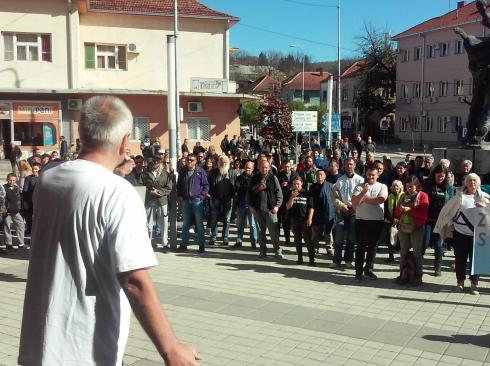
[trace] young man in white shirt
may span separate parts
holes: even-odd
[[[356,281],[363,281],[363,270],[365,275],[372,279],[378,278],[373,271],[373,263],[376,253],[377,243],[382,229],[384,218],[384,203],[388,195],[388,190],[387,186],[377,181],[379,173],[377,169],[373,167],[368,169],[366,173],[366,181],[355,188],[352,198],[352,203],[356,213],[356,231],[357,243],[355,259]],[[364,268],[364,261],[366,264]]]
[[[147,233],[145,209],[135,189],[123,178],[112,173],[124,161],[133,119],[130,111],[121,100],[107,95],[90,98],[82,109],[79,130],[82,146],[79,160],[49,165],[41,175],[34,194],[34,217],[31,252],[23,315],[18,364],[23,365],[121,365],[129,330],[131,307],[166,364],[184,365],[197,365],[197,355],[191,346],[181,344],[177,339],[163,311],[154,286],[146,269],[157,264]]]

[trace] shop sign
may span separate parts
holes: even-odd
[[[191,78],[191,92],[212,93],[228,93],[228,79],[206,78]]]
[[[13,108],[14,120],[20,120],[53,119],[58,119],[59,113],[59,103],[39,102],[13,102]]]

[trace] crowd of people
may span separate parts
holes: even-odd
[[[268,256],[268,238],[272,245],[273,255],[279,259],[283,257],[280,236],[281,229],[286,247],[294,243],[298,264],[303,264],[303,247],[306,247],[308,264],[313,266],[323,244],[334,268],[354,268],[356,281],[362,282],[365,278],[376,279],[374,260],[381,246],[386,246],[388,252],[387,263],[396,263],[395,254],[399,252],[399,276],[394,280],[398,283],[418,286],[422,284],[423,273],[422,264],[427,248],[434,248],[433,276],[440,276],[445,252],[454,249],[458,289],[463,290],[468,261],[471,267],[473,228],[465,216],[470,208],[487,206],[490,197],[480,189],[481,183],[480,177],[472,172],[472,161],[463,161],[461,172],[453,174],[448,160],[443,159],[436,164],[432,156],[406,156],[405,160],[393,165],[389,156],[384,156],[382,160],[375,160],[376,145],[369,136],[366,142],[358,134],[351,143],[348,138],[337,141],[333,149],[324,148],[315,141],[307,141],[297,147],[301,152],[298,164],[292,167],[295,146],[279,149],[268,144],[235,136],[230,140],[227,135],[220,144],[221,154],[212,145],[206,149],[198,142],[191,150],[186,139],[183,143],[176,173],[171,170],[168,153],[158,148],[158,141],[142,141],[143,154],[134,157],[119,173],[134,185],[146,186],[145,202],[149,235],[156,241],[156,247],[166,250],[177,244],[168,242],[168,206],[177,201],[182,223],[179,252],[187,251],[190,237],[194,232],[199,253],[205,253],[206,246],[234,244],[238,249],[248,242],[251,248],[257,248],[260,257]],[[470,292],[478,294],[478,277],[471,276]],[[236,222],[237,232],[234,243],[230,242],[230,225]],[[220,221],[223,225],[218,236]],[[176,199],[170,199],[173,191]],[[244,234],[247,225],[248,237]]]

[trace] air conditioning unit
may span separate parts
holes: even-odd
[[[142,45],[134,43],[130,43],[127,45],[127,49],[129,53],[141,53],[143,49]]]
[[[404,101],[405,104],[411,104],[411,99],[409,98],[405,98]]]
[[[83,103],[81,99],[68,99],[67,104],[67,109],[71,111],[76,111],[81,110],[82,106]]]
[[[438,98],[436,97],[431,97],[430,99],[430,103],[437,103],[438,102]]]
[[[188,112],[202,112],[202,103],[200,102],[188,102]]]

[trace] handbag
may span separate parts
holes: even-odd
[[[390,227],[390,231],[389,244],[392,246],[396,246],[397,241],[398,237],[398,230],[397,226],[392,226]]]

